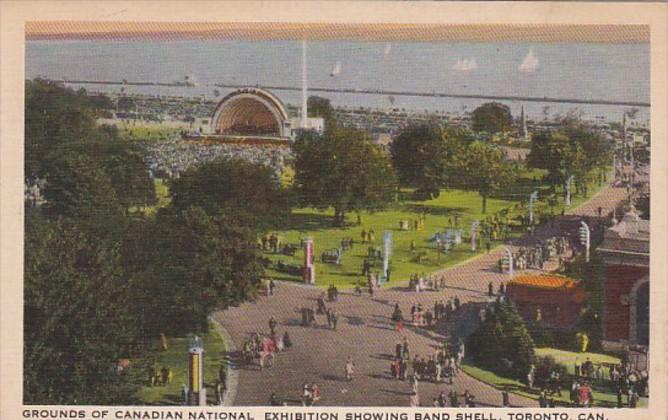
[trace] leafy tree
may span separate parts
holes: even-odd
[[[24,290],[24,399],[27,404],[130,404],[135,388],[126,376],[118,374],[115,369],[120,357],[126,357],[136,341],[137,326],[132,313],[127,310],[129,306],[129,288],[118,267],[118,249],[102,239],[83,232],[72,221],[47,219],[34,214],[26,220],[25,241]]]
[[[45,208],[49,215],[56,216],[62,216],[79,219],[101,219],[122,213],[122,209],[110,179],[102,167],[90,156],[72,151],[67,151],[62,154],[56,155],[50,161],[46,163],[44,171],[46,175],[47,183],[44,193],[46,201]]]
[[[472,127],[474,131],[492,133],[510,131],[512,128],[512,116],[509,107],[500,103],[494,102],[490,102],[477,107],[472,114]]]
[[[488,143],[481,141],[475,141],[466,147],[456,161],[455,165],[462,181],[460,187],[467,190],[477,191],[482,198],[482,212],[486,213],[488,197],[492,194],[510,186],[517,179],[519,171],[516,165],[510,162],[505,161],[503,151],[497,147]]]
[[[329,130],[323,135],[312,133],[306,133],[293,144],[295,155],[295,167],[294,188],[303,205],[309,205],[322,209],[334,207],[334,223],[339,226],[345,224],[345,213],[350,211],[373,210],[382,209],[395,199],[397,182],[390,158],[382,148],[374,144],[365,133],[354,129],[337,127]]]
[[[95,125],[96,109],[92,106],[84,91],[76,93],[71,89],[66,89],[52,82],[38,79],[26,82],[25,113],[25,168],[26,175],[41,175],[41,169],[43,164],[54,151],[70,147],[74,143],[86,140],[92,140],[99,137],[99,132]]]
[[[442,130],[436,125],[421,124],[411,126],[402,131],[394,140],[391,145],[391,154],[393,163],[402,184],[415,187],[419,195],[431,198],[438,197],[446,177],[447,153],[446,144],[443,138]]]
[[[589,263],[581,256],[568,263],[565,268],[565,275],[569,277],[581,280],[587,293],[587,305],[584,312],[579,316],[576,327],[577,331],[581,331],[586,332],[590,339],[590,348],[597,350],[601,349],[603,336],[601,318],[603,312],[604,300],[604,293],[603,286],[605,279],[605,264],[600,254],[593,252]]]
[[[611,163],[612,157],[612,149],[610,145],[601,135],[574,118],[566,118],[561,121],[560,129],[556,130],[537,133],[532,139],[531,150],[527,158],[527,163],[530,167],[548,170],[547,180],[554,187],[558,185],[564,185],[570,176],[574,176],[576,180],[576,186],[583,185],[587,174],[594,169]]]
[[[331,104],[330,100],[326,98],[317,96],[309,96],[307,100],[308,114],[309,117],[316,117],[323,118],[325,122],[325,128],[328,129],[332,127],[336,126],[336,118],[335,111]]]
[[[51,213],[74,217],[88,217],[96,213],[102,215],[116,212],[122,207],[151,203],[155,198],[155,191],[141,154],[136,145],[121,140],[115,127],[107,126],[96,127],[96,120],[102,107],[108,107],[107,97],[99,96],[88,97],[84,89],[76,92],[53,83],[37,79],[26,83],[26,175],[47,178],[46,195]]]
[[[537,357],[535,365],[536,366],[535,375],[535,385],[540,388],[548,388],[549,386],[551,376],[553,372],[557,372],[560,378],[564,379],[568,377],[568,372],[566,366],[556,361],[554,357],[550,356],[543,357]]]
[[[199,206],[211,215],[225,214],[236,219],[242,224],[259,228],[274,226],[282,221],[289,215],[291,202],[288,191],[281,187],[272,170],[264,165],[251,163],[240,159],[221,159],[193,167],[184,172],[179,178],[172,181],[170,187],[172,198],[172,209],[178,212],[186,210],[192,206]]]
[[[127,209],[131,206],[147,205],[155,203],[156,199],[155,184],[150,177],[139,146],[134,143],[123,141],[118,138],[118,133],[112,130],[113,141],[98,142],[89,148],[91,154],[97,157],[110,180],[117,197],[123,208]]]
[[[191,207],[179,213],[162,212],[141,231],[127,238],[124,263],[135,272],[134,290],[137,295],[132,311],[142,313],[143,327],[153,337],[162,332],[177,335],[207,330],[207,318],[213,311],[254,298],[263,272],[261,253],[255,244],[255,233],[249,228],[239,226],[234,219],[221,215],[210,216],[200,207]]]
[[[481,367],[492,371],[504,376],[509,376],[515,378],[524,378],[535,358],[533,341],[521,317],[511,302],[498,300],[487,308],[484,319],[477,330],[468,338],[467,348],[475,363]]]

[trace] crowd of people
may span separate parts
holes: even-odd
[[[415,273],[409,276],[409,289],[418,292],[429,290],[432,291],[438,291],[446,289],[446,280],[445,275],[441,275],[433,274],[427,276],[424,273],[420,274]]]
[[[443,299],[434,301],[433,312],[431,308],[424,309],[421,303],[412,304],[410,311],[410,323],[415,327],[432,327],[437,321],[448,319],[450,315],[458,311],[461,307],[461,301],[457,295],[453,298],[449,298],[445,303]],[[396,303],[390,319],[395,323],[397,329],[400,333],[406,320],[398,303]]]
[[[534,245],[520,248],[512,254],[513,266],[513,270],[524,270],[528,269],[543,270],[546,262],[556,257],[559,258],[559,268],[563,265],[564,260],[575,255],[575,247],[570,238],[563,236],[555,236],[545,239]],[[498,260],[498,267],[500,272],[503,272],[503,264],[504,258]]]
[[[244,342],[242,350],[242,359],[247,365],[251,365],[257,360],[260,369],[270,368],[276,365],[277,353],[286,351],[293,346],[292,339],[286,330],[282,336],[276,333],[276,322],[273,317],[269,319],[270,335],[262,335],[258,333],[252,333],[248,339]]]
[[[278,179],[281,175],[286,164],[292,160],[293,156],[290,147],[250,147],[237,144],[215,143],[206,144],[178,139],[144,142],[143,147],[145,154],[144,159],[153,178],[170,178],[177,177],[183,172],[194,165],[223,158],[239,158],[253,163],[265,165],[273,170]]]

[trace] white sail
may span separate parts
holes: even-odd
[[[341,71],[341,62],[339,61],[337,61],[335,65],[330,74],[332,77],[339,75]]]

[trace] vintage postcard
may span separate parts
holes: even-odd
[[[491,420],[661,418],[666,415],[666,4],[514,4],[306,3],[123,3],[3,3],[2,78],[2,419],[92,419],[339,420]]]

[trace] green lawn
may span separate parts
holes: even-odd
[[[187,354],[190,338],[170,338],[167,339],[169,344],[167,351],[155,351],[148,356],[148,360],[155,360],[154,366],[159,370],[164,366],[173,369],[173,382],[166,386],[142,386],[137,394],[138,400],[147,405],[180,405],[182,401],[182,391],[183,385],[188,383],[188,358]],[[225,348],[225,343],[213,325],[209,325],[209,332],[201,337],[205,351],[204,356],[204,383],[207,390],[207,398],[210,404],[215,404],[215,391],[214,384],[218,377],[218,372],[223,359]],[[159,348],[159,342],[154,347]]]
[[[391,280],[406,279],[410,274],[434,271],[468,259],[480,252],[471,252],[470,242],[465,242],[458,246],[448,254],[443,254],[439,263],[435,245],[428,241],[434,233],[444,230],[458,215],[465,237],[469,236],[471,222],[483,218],[481,211],[481,198],[477,193],[454,190],[445,191],[436,199],[421,202],[413,201],[404,201],[397,204],[395,208],[372,214],[363,212],[361,226],[356,226],[356,214],[347,214],[347,225],[341,228],[332,226],[333,210],[321,211],[310,209],[295,209],[288,229],[277,232],[282,241],[298,245],[301,238],[309,236],[314,239],[316,258],[316,282],[320,285],[327,285],[333,283],[338,286],[349,287],[362,279],[360,272],[362,264],[368,253],[369,243],[360,243],[362,230],[375,232],[374,246],[382,247],[384,231],[391,231],[393,237],[391,263]],[[320,256],[323,251],[339,247],[340,243],[343,238],[352,238],[355,242],[353,249],[344,252],[341,265],[320,263]],[[412,230],[404,231],[399,229],[399,220],[415,220],[424,210],[426,214],[424,229],[419,231]],[[511,201],[498,199],[488,199],[487,216],[505,207],[512,207],[515,203]],[[300,248],[294,257],[265,253],[269,258],[293,264],[303,264],[303,254]],[[269,270],[268,274],[274,278],[298,281],[297,277]],[[420,263],[416,262],[414,258],[417,253],[426,253],[426,260]],[[414,239],[416,247],[415,254],[410,252],[410,244]],[[380,264],[376,269],[380,271]]]
[[[526,205],[529,193],[537,189],[542,199],[546,196],[548,187],[539,181],[544,173],[540,170],[526,171],[515,187],[506,195],[487,199],[487,214],[482,214],[482,198],[475,192],[456,190],[443,190],[438,198],[425,201],[402,201],[386,211],[374,213],[362,213],[362,226],[356,226],[357,214],[348,214],[346,227],[332,227],[333,209],[321,211],[309,208],[296,209],[288,226],[277,233],[283,243],[299,244],[301,238],[310,237],[314,239],[316,262],[316,285],[326,286],[332,283],[338,287],[349,288],[363,280],[361,273],[361,267],[368,253],[369,243],[360,243],[362,230],[374,229],[375,235],[374,246],[382,248],[384,231],[391,231],[393,238],[391,261],[391,283],[408,279],[411,274],[427,273],[455,265],[479,254],[485,250],[485,240],[481,243],[476,252],[471,252],[469,236],[471,223],[491,215],[504,208],[513,209],[517,203],[522,203],[523,208],[511,212],[512,216],[527,214]],[[465,241],[439,260],[434,244],[428,241],[434,233],[444,231],[456,215],[460,218]],[[352,238],[355,242],[353,249],[344,252],[341,265],[321,262],[320,257],[323,251],[339,247],[343,238]],[[427,214],[424,229],[420,231],[403,231],[399,229],[399,221],[403,219],[413,221],[423,212]],[[299,265],[303,264],[303,252],[299,248],[294,257],[265,252],[265,256],[274,261],[282,261],[288,264]],[[551,210],[545,200],[535,203],[535,214],[559,214],[564,206],[561,198],[556,206]],[[589,188],[588,198],[573,195],[570,208],[581,204],[603,187],[592,181]],[[275,279],[300,281],[300,277],[270,269],[266,273]],[[426,253],[427,260],[418,264],[410,250],[410,242],[415,240],[416,253]],[[491,242],[492,247],[500,245],[502,241]],[[518,236],[523,232],[515,232],[512,236]],[[382,270],[378,264],[377,271]]]
[[[620,363],[620,359],[616,357],[604,354],[596,353],[580,353],[551,348],[545,347],[547,348],[536,348],[535,352],[537,356],[543,357],[548,356],[552,356],[557,362],[566,366],[569,374],[574,375],[574,367],[576,359],[577,359],[580,365],[589,358],[594,365],[611,363],[618,364]],[[607,369],[605,371],[607,375]]]
[[[140,212],[145,216],[154,216],[158,209],[168,206],[171,201],[171,198],[169,192],[169,188],[165,180],[159,179],[154,179],[154,183],[156,196],[156,202],[154,205],[150,205],[138,207],[134,206],[129,209],[130,213]]]
[[[499,376],[492,372],[477,367],[467,363],[462,365],[463,371],[474,378],[502,390],[503,386],[508,386],[510,391],[519,395],[537,400],[539,390],[529,391],[525,384],[519,381]],[[615,357],[603,354],[593,353],[579,353],[566,351],[550,348],[536,348],[535,352],[537,356],[552,356],[560,363],[565,365],[570,375],[574,375],[574,363],[576,358],[581,362],[586,361],[588,356],[595,365],[598,363],[619,363],[619,359]],[[592,387],[595,406],[604,407],[616,407],[617,399],[614,389],[607,384],[598,384],[594,383]],[[559,396],[555,395],[551,396],[559,405],[566,405],[570,404],[569,389],[564,389]],[[639,400],[639,407],[647,407],[648,399],[644,397]],[[607,376],[607,368],[604,375]]]

